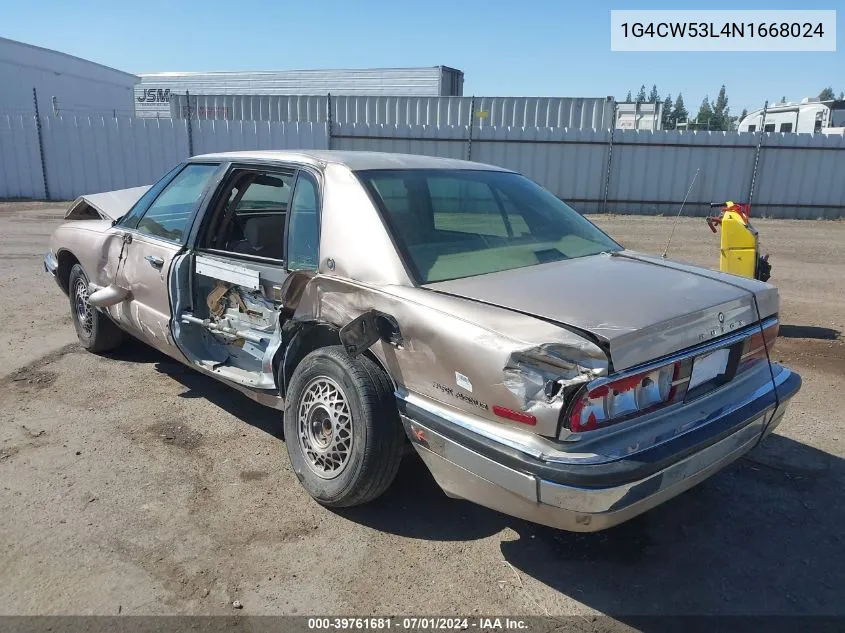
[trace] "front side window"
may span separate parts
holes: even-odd
[[[787,123],[782,123],[780,126],[780,132],[785,133],[791,133],[793,128],[793,124],[791,122]]]
[[[180,163],[174,167],[166,174],[150,187],[137,201],[127,213],[118,220],[118,225],[129,228],[135,228],[139,219],[150,205],[183,167]]]
[[[319,191],[316,179],[309,172],[301,171],[297,179],[293,196],[290,206],[290,213],[287,242],[287,266],[289,270],[317,270],[319,261]]]
[[[205,164],[189,164],[172,179],[140,218],[135,228],[140,232],[171,241],[182,241],[207,185],[218,166]]]
[[[776,128],[776,124],[772,123],[770,124],[766,124],[764,128],[765,133],[766,132],[775,132]]]
[[[463,170],[375,170],[358,172],[359,177],[381,208],[388,226],[420,283],[429,283],[540,264],[621,249],[622,248],[577,212],[546,190],[523,176],[511,172]]]

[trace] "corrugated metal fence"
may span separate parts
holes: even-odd
[[[584,212],[675,214],[696,170],[701,170],[683,214],[706,215],[710,201],[748,201],[753,179],[752,213],[756,216],[795,218],[845,218],[845,135],[765,134],[757,161],[760,133],[609,130],[576,130],[554,127],[465,126],[449,125],[380,125],[304,122],[43,118],[40,141],[34,117],[0,117],[0,198],[38,198],[69,199],[78,195],[152,183],[175,163],[193,154],[242,149],[337,149],[391,151],[469,159],[499,165],[522,172]]]
[[[331,122],[400,125],[457,125],[534,127],[560,127],[584,129],[604,129],[614,125],[614,101],[607,98],[529,97],[450,97],[355,95],[190,95],[170,93],[171,117],[183,118],[208,119],[328,122],[331,108]]]
[[[326,148],[328,137],[326,124],[247,121],[193,121],[165,119],[61,118],[43,117],[41,132],[43,163],[40,159],[39,136],[34,117],[0,117],[0,198],[72,199],[81,194],[113,190],[154,183],[171,167],[191,155],[232,150],[312,148]]]

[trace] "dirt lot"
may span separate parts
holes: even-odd
[[[307,498],[288,466],[279,415],[141,345],[133,344],[106,358],[84,353],[75,343],[67,301],[40,267],[49,234],[59,222],[63,208],[32,203],[0,203],[0,581],[0,614],[232,614],[232,600],[240,600],[244,614],[580,614],[610,613],[622,621],[635,614],[845,614],[845,466],[845,342],[836,336],[845,326],[845,222],[758,221],[758,226],[774,267],[773,280],[781,289],[783,329],[776,356],[803,374],[804,386],[775,436],[745,459],[691,491],[624,526],[593,535],[574,535],[530,524],[442,495],[417,458],[407,458],[392,489],[373,505],[341,512],[325,510]],[[628,247],[659,253],[664,247],[670,219],[602,216],[595,221]],[[707,265],[717,264],[717,241],[701,219],[684,219],[675,233],[671,256]]]

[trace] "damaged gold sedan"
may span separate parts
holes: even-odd
[[[197,156],[174,168],[153,186],[81,197],[72,204],[65,224],[55,231],[44,265],[68,296],[79,341],[94,353],[117,347],[125,332],[267,405],[283,410],[287,450],[300,482],[320,504],[337,507],[366,503],[387,490],[410,443],[446,493],[536,522],[574,531],[594,531],[618,524],[686,490],[750,450],[780,422],[789,399],[800,389],[800,376],[769,360],[778,329],[778,292],[771,285],[628,251],[556,197],[518,173],[477,163],[409,155],[320,151],[299,152],[265,151]]]

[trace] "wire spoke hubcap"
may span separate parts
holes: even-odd
[[[89,295],[88,290],[88,285],[84,279],[80,278],[76,280],[74,291],[74,303],[77,320],[81,328],[87,335],[91,335],[93,328],[93,310],[88,300]]]
[[[324,479],[331,479],[338,476],[348,464],[351,453],[352,439],[352,418],[348,403],[344,393],[337,383],[328,377],[321,376],[311,380],[305,388],[297,412],[298,440],[308,466],[318,476]]]

